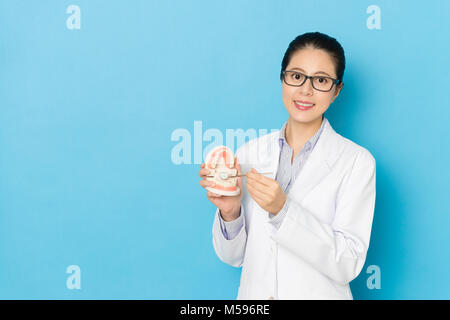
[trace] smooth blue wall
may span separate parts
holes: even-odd
[[[347,61],[343,91],[325,114],[336,131],[371,151],[377,162],[377,201],[370,248],[362,273],[351,283],[354,299],[450,299],[449,181],[450,143],[448,134],[450,73],[449,51],[450,1],[266,1],[99,1],[26,1],[0,0],[0,299],[235,299],[241,270],[222,263],[214,253],[211,231],[215,208],[207,199],[198,179],[199,164],[192,153],[190,164],[174,164],[172,134],[178,130],[190,133],[192,145],[205,149],[210,142],[202,141],[202,132],[216,128],[225,135],[226,129],[279,129],[288,116],[282,103],[279,76],[281,59],[290,41],[303,32],[320,31],[335,37],[345,49]],[[366,267],[373,265],[381,267],[381,289],[368,289]],[[81,9],[81,29],[68,29],[66,9],[73,4]],[[66,284],[70,264],[81,268],[81,289],[69,289]],[[365,12],[371,4],[381,9],[381,29],[369,29],[365,23],[372,14]],[[203,126],[200,133],[194,131],[195,120]]]

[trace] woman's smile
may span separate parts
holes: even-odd
[[[311,109],[315,104],[311,103],[303,102],[305,101],[294,100],[294,104],[296,108],[303,111]]]

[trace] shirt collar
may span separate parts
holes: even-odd
[[[315,146],[323,130],[325,125],[328,121],[326,117],[324,117],[322,121],[321,127],[319,129],[305,144],[305,150],[312,150]],[[285,131],[287,123],[287,120],[283,125],[280,131],[279,138],[280,149],[281,147],[282,149],[283,144],[287,144],[285,137]]]

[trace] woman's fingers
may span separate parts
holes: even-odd
[[[259,186],[256,186],[249,183],[247,183],[247,189],[254,195],[261,199],[267,198],[267,194],[264,192],[265,190],[260,189]]]
[[[203,177],[204,177],[210,173],[210,172],[209,170],[205,168],[205,169],[200,170],[200,176]]]
[[[210,174],[209,173],[209,168],[208,170],[205,166],[205,163],[202,163],[201,166],[201,170],[199,172],[199,176],[203,178],[204,179],[206,175]]]
[[[210,191],[207,191],[207,196],[210,197],[214,198],[218,198],[222,197],[222,195],[214,193]]]
[[[212,181],[210,181],[206,179],[206,175],[210,172],[209,171],[206,167],[205,169],[205,163],[202,163],[201,166],[202,169],[199,172],[199,176],[203,179],[198,183],[204,188],[208,187],[212,187],[216,184]]]
[[[214,187],[215,185],[216,184],[212,181],[209,181],[205,179],[201,179],[203,180],[200,180],[200,184],[203,188],[210,187]]]

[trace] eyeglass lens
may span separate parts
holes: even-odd
[[[331,90],[332,87],[334,82],[330,79],[326,77],[318,76],[314,76],[312,79],[312,84],[315,89],[322,91],[327,91]],[[285,71],[285,75],[284,75],[286,83],[293,86],[300,86],[305,80],[305,76],[302,74],[297,72],[291,71]]]

